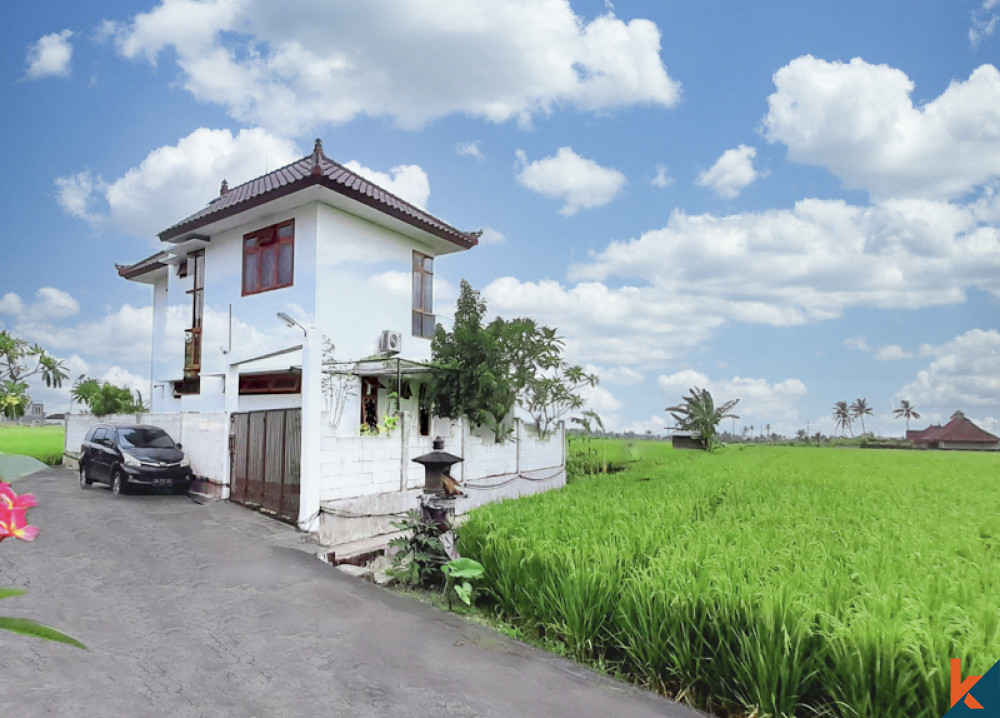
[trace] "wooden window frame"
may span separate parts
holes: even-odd
[[[267,226],[243,236],[241,275],[242,296],[248,296],[292,286],[294,282],[294,246],[295,242],[294,219]],[[280,257],[284,246],[290,246],[291,258],[287,282],[280,282]],[[256,285],[251,285],[248,290],[248,260],[251,256],[255,258]],[[271,256],[273,267],[270,277],[264,277],[264,256]],[[281,236],[281,230],[291,226],[291,233],[287,236]]]
[[[239,379],[239,385],[238,394],[243,395],[301,394],[301,372],[281,372],[279,373],[258,373],[240,374]]]
[[[186,330],[185,343],[185,357],[184,374],[186,378],[197,377],[200,373],[202,354],[202,344],[204,305],[205,251],[201,250],[190,253],[184,261],[184,265],[189,269],[192,277],[192,288],[186,292],[191,298],[192,310],[190,327]]]
[[[436,320],[433,310],[433,257],[414,250],[412,254],[412,312],[411,331],[414,336],[425,338],[432,338],[435,330]]]

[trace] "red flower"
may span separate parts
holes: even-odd
[[[27,525],[26,513],[27,509],[36,505],[35,495],[29,494],[17,495],[9,484],[0,482],[0,541],[9,538],[16,538],[26,541],[32,541],[38,533],[37,527]]]

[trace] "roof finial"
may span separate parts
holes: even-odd
[[[322,171],[321,164],[321,159],[324,157],[322,141],[319,137],[314,142],[313,160],[312,175],[320,175]]]
[[[220,196],[225,196],[229,192],[229,188],[227,180],[223,179],[221,184],[220,191]]]

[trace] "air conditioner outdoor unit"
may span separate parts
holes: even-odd
[[[383,353],[397,354],[401,352],[402,340],[402,336],[401,332],[389,330],[382,330],[379,342],[379,351]]]

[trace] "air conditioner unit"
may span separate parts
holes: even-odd
[[[384,353],[397,354],[401,352],[402,342],[402,336],[401,332],[389,330],[382,330],[379,342],[379,352]]]

